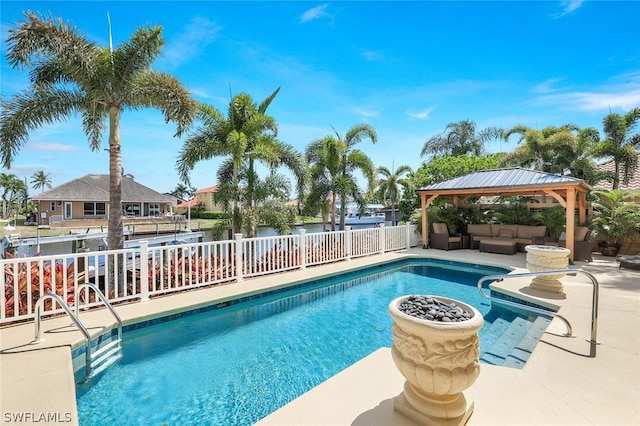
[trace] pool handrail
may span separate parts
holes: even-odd
[[[563,321],[567,327],[567,337],[572,336],[572,329],[568,320],[555,312],[537,308],[531,306],[499,299],[493,298],[485,293],[482,288],[482,284],[486,281],[502,281],[506,278],[515,278],[531,276],[552,275],[562,274],[573,276],[580,274],[587,276],[593,285],[592,300],[591,327],[591,334],[589,342],[593,345],[597,345],[597,322],[599,299],[599,284],[596,278],[590,273],[581,269],[566,269],[562,270],[553,270],[533,272],[484,276],[477,282],[478,290],[483,297],[489,300],[495,300],[510,306],[526,307],[526,309],[546,315],[556,317]]]
[[[45,300],[50,298],[55,300],[71,318],[80,330],[84,336],[86,341],[85,362],[86,376],[89,376],[91,365],[91,336],[89,332],[65,301],[57,293],[47,293],[38,299],[35,306],[35,339],[29,344],[37,344],[45,341],[42,337],[41,316],[42,307]]]
[[[122,322],[121,318],[117,312],[109,302],[105,296],[102,292],[94,283],[90,282],[85,282],[76,286],[74,296],[75,314],[79,322],[79,305],[80,305],[78,297],[81,290],[85,287],[89,288],[94,290],[96,294],[115,318],[117,322],[117,326],[118,340],[122,340]]]

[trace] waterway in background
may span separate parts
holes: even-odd
[[[69,241],[66,242],[60,242],[40,244],[40,255],[55,255],[73,253],[73,243]],[[297,225],[291,232],[296,235],[300,229],[305,229],[307,233],[314,233],[323,232],[323,225],[320,223]],[[38,252],[36,244],[28,246],[19,246],[16,255],[35,256]],[[95,239],[85,239],[85,247],[91,251],[98,251],[100,246],[103,242],[100,237]],[[258,232],[258,237],[263,237],[276,236],[277,234],[272,227],[259,227]],[[131,240],[135,239],[139,240],[153,238],[157,234],[154,233],[150,234],[135,234],[130,237]],[[174,233],[176,241],[180,242],[184,241],[188,233],[180,232],[179,230]],[[203,229],[204,235],[204,241],[212,241],[212,236],[210,230]],[[353,230],[359,229],[374,228],[373,224],[369,225],[355,225],[351,227]],[[165,236],[170,235],[170,233],[160,233],[159,235]],[[330,225],[327,225],[327,229],[330,229]]]

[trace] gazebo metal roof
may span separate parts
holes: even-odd
[[[586,190],[591,190],[590,186],[580,179],[543,172],[519,168],[512,168],[510,169],[502,169],[478,171],[442,182],[437,183],[426,186],[419,189],[416,191],[442,191],[479,190],[484,193],[494,193],[496,189],[506,189],[520,191],[539,190],[543,187],[552,186],[584,186]]]

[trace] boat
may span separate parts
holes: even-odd
[[[381,204],[367,204],[362,215],[359,214],[358,206],[354,203],[348,203],[346,206],[345,226],[362,225],[376,225],[385,223],[385,214],[380,211],[384,206]],[[340,219],[338,215],[336,218],[336,224],[340,224]],[[340,205],[336,208],[340,209]]]

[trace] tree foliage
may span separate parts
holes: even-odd
[[[302,192],[305,182],[305,165],[301,155],[292,146],[277,139],[277,124],[274,118],[266,114],[266,110],[279,92],[279,88],[258,105],[245,93],[236,94],[230,101],[226,116],[211,105],[201,103],[199,118],[201,125],[187,137],[176,163],[177,169],[183,181],[189,182],[189,175],[196,163],[216,157],[225,157],[217,172],[217,180],[220,186],[215,199],[228,211],[234,233],[239,233],[242,227],[250,238],[256,235],[259,218],[259,202],[268,198],[264,191],[273,190],[277,192],[270,194],[281,198],[284,190],[288,196],[290,184],[273,186],[273,181],[262,181],[256,170],[256,163],[260,163],[269,168],[272,172],[281,166],[288,168],[295,176],[298,193]]]
[[[485,144],[491,140],[501,138],[503,131],[497,127],[490,127],[477,132],[475,122],[468,120],[464,120],[457,122],[452,122],[447,125],[443,133],[432,137],[426,141],[421,151],[421,157],[431,154],[433,156],[445,155],[457,156],[471,154],[478,156],[485,153]]]
[[[178,79],[168,74],[154,71],[151,66],[161,53],[164,44],[161,26],[149,26],[137,29],[129,38],[114,50],[109,47],[99,46],[89,40],[70,24],[51,17],[41,17],[32,12],[25,12],[26,18],[9,31],[6,56],[9,65],[18,69],[28,68],[32,85],[3,103],[0,115],[0,152],[4,167],[9,168],[18,152],[27,143],[29,132],[44,125],[49,125],[78,114],[82,119],[82,126],[92,151],[100,150],[103,132],[108,129],[110,187],[108,240],[110,249],[123,248],[124,238],[121,206],[122,190],[120,116],[124,110],[153,107],[162,111],[166,122],[174,122],[177,127],[175,136],[179,136],[191,125],[196,109],[196,103]]]
[[[310,168],[311,189],[306,198],[306,210],[321,208],[330,199],[330,211],[335,213],[337,199],[341,201],[339,230],[344,230],[345,224],[345,212],[347,200],[351,199],[358,204],[361,213],[364,209],[368,193],[373,190],[376,169],[371,159],[362,151],[353,147],[364,139],[370,139],[373,143],[377,143],[377,135],[372,126],[365,124],[358,124],[349,129],[343,138],[334,130],[335,134],[314,141],[309,144],[305,152],[305,156]],[[359,186],[356,172],[361,172],[368,184],[367,190],[363,191]],[[331,219],[332,229],[335,229],[335,216]]]
[[[12,216],[14,213],[18,212],[21,206],[25,205],[28,197],[28,189],[26,183],[15,175],[11,174],[0,173],[0,194],[2,202],[2,217],[5,218]]]
[[[42,170],[34,173],[31,177],[31,183],[33,189],[42,189],[43,192],[45,188],[52,188],[50,174],[46,173]]]
[[[625,114],[611,113],[604,118],[603,123],[603,131],[606,139],[598,141],[592,151],[593,156],[597,158],[611,158],[614,162],[614,171],[613,175],[607,177],[613,181],[613,189],[618,189],[621,181],[627,185],[638,168],[639,153],[640,147],[640,134],[633,132],[640,118],[640,108],[635,108]]]

